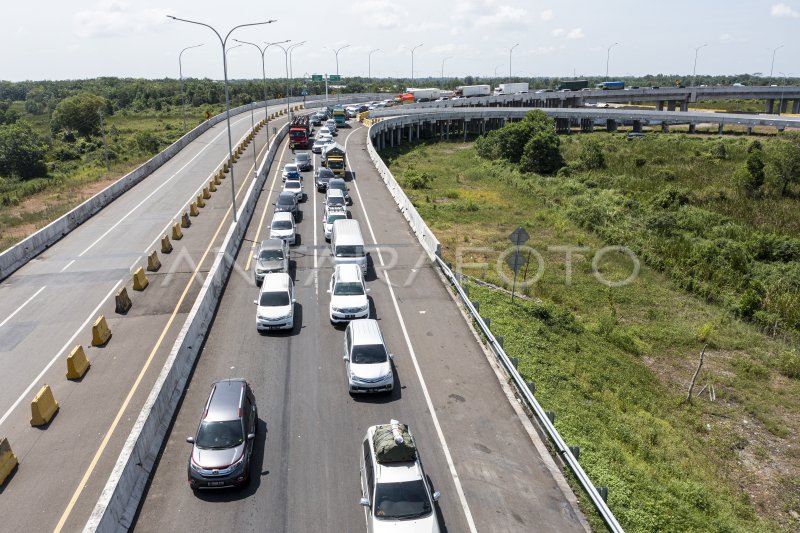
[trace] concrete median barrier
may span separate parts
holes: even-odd
[[[206,204],[204,200],[204,196],[203,193],[201,193],[197,195],[195,203],[196,203],[197,207],[202,208],[204,208]]]
[[[149,281],[146,275],[143,267],[139,267],[133,274],[133,289],[139,291],[145,290],[149,283]]]
[[[98,347],[103,346],[108,343],[112,335],[104,315],[99,315],[92,326],[92,345]]]
[[[66,375],[67,379],[74,380],[81,379],[89,369],[90,363],[82,346],[77,344],[72,350],[67,359],[67,371]]]
[[[7,438],[0,439],[0,487],[4,484],[6,480],[18,465],[18,461],[16,456],[13,452]]]
[[[191,225],[191,221],[189,215],[189,213],[185,212],[184,212],[181,219],[181,223],[180,224],[181,228],[189,228]],[[176,240],[180,240],[179,236]],[[182,237],[182,232],[181,235]]]
[[[118,289],[115,295],[115,312],[119,314],[125,314],[129,311],[132,306],[132,302],[129,297],[126,287],[122,287]]]
[[[168,254],[172,252],[173,248],[168,235],[164,234],[161,239],[161,252],[165,254]]]
[[[209,182],[207,190],[212,193],[217,191],[217,180],[212,178]]]
[[[31,426],[37,427],[49,423],[58,410],[59,406],[58,402],[55,400],[50,386],[45,384],[35,396],[31,403],[31,412],[32,414],[30,422]]]
[[[193,217],[195,217],[199,216],[199,212],[197,203],[193,201],[190,205],[189,215]],[[184,226],[187,227],[189,226]]]
[[[153,250],[151,254],[148,255],[147,267],[147,271],[153,272],[157,272],[161,267],[161,263],[156,250]]]
[[[210,192],[208,188],[209,187],[204,187],[202,193],[203,200],[204,199],[209,199],[211,196]]]
[[[220,172],[216,174],[215,175],[213,180],[215,185],[220,185],[221,183],[222,176],[224,176],[224,174]]]

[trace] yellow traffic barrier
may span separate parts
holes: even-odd
[[[124,314],[128,312],[132,306],[132,302],[129,297],[126,287],[122,287],[115,293],[115,312],[119,314]]]
[[[161,241],[161,252],[165,254],[170,254],[173,249],[173,245],[172,247],[168,234],[167,236],[166,234],[162,236]]]
[[[208,187],[204,187],[202,193],[203,200],[204,199],[208,199],[212,196],[211,195]]]
[[[199,216],[199,212],[198,207],[196,202],[192,202],[190,205],[190,209],[189,214],[194,217]]]
[[[224,173],[228,173],[229,171],[229,161],[226,161],[223,167],[223,171]]]
[[[184,212],[182,216],[181,222],[180,226],[183,228],[187,228],[191,226],[191,221],[187,212]],[[177,240],[181,239],[179,238],[181,237],[175,237],[173,231],[173,237]],[[181,235],[182,237],[182,232]]]
[[[44,425],[51,421],[53,417],[59,408],[58,402],[54,399],[50,385],[44,385],[36,395],[31,403],[31,408],[32,416],[30,422],[32,426],[39,426]]]
[[[225,171],[222,169],[220,169],[218,173],[218,176],[220,180],[225,179]]]
[[[143,291],[148,286],[149,282],[144,271],[144,267],[140,267],[134,272],[133,279],[133,289],[139,291]]]
[[[215,175],[209,182],[209,187],[208,187],[211,192],[216,192],[217,189],[217,185],[220,183],[218,177]]]
[[[7,439],[8,438],[3,438],[0,442],[0,487],[4,484],[9,475],[14,471],[18,464],[17,458],[13,452]]]
[[[161,267],[161,263],[158,257],[156,250],[152,250],[154,251],[148,256],[147,266],[147,270],[153,272],[158,271]]]
[[[74,380],[82,378],[90,367],[90,363],[82,346],[80,345],[76,345],[71,352],[67,359],[67,371],[66,375],[67,379]]]
[[[103,346],[108,342],[112,335],[104,315],[99,315],[92,326],[92,346]]]
[[[197,207],[201,208],[205,207],[206,203],[205,205],[204,197],[203,193],[201,193],[197,195],[195,203]]]

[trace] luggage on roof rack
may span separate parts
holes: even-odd
[[[412,437],[408,430],[407,425],[401,423],[396,420],[391,420],[390,424],[376,425],[373,437],[373,444],[375,451],[377,462],[383,464],[388,463],[414,461],[416,458],[416,447]]]

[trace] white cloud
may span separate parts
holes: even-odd
[[[438,22],[420,22],[422,23],[413,24],[405,26],[401,31],[408,33],[412,33],[431,32],[435,31],[437,32],[445,27],[445,24]]]
[[[140,33],[151,31],[168,21],[166,10],[150,8],[138,10],[126,2],[114,0],[103,0],[95,5],[94,9],[76,12],[73,16],[74,31],[77,36],[85,38],[115,36],[121,33]]]
[[[569,39],[581,39],[585,37],[582,28],[574,28],[567,33],[566,38]]]
[[[552,9],[548,9],[543,11],[540,13],[540,19],[546,21],[552,20],[554,17],[554,12]]]
[[[382,29],[393,29],[401,26],[401,22],[406,14],[397,4],[388,0],[368,0],[351,5],[350,11],[357,15],[360,24],[367,28]]]
[[[800,17],[800,13],[796,11],[790,6],[783,3],[772,5],[770,14],[774,17],[791,17],[795,18]]]
[[[523,27],[527,26],[529,17],[527,12],[523,9],[504,5],[496,8],[492,14],[480,16],[475,20],[475,27],[487,29],[497,29],[504,30],[515,27]]]
[[[566,34],[566,30],[562,28],[555,28],[557,29],[552,30],[551,34],[555,37],[560,37]]]

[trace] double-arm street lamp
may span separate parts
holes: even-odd
[[[338,77],[339,73],[339,70],[338,55],[340,51],[346,48],[350,47],[350,44],[346,44],[336,49],[329,49],[333,52],[335,56],[336,68],[336,74]],[[336,90],[337,97],[337,101],[341,100],[340,99],[340,90]]]
[[[183,127],[184,133],[187,129],[186,116],[186,110],[184,89],[182,71],[182,54],[187,50],[203,46],[203,44],[199,44],[195,45],[189,46],[181,50],[179,54],[179,78],[180,84],[181,100],[183,119]]]
[[[287,115],[287,119],[291,118],[290,117],[290,111],[289,88],[289,56],[290,50],[305,43],[305,41],[298,43],[293,44],[287,47],[283,46],[282,42],[283,44],[289,40],[278,43],[268,43],[266,47],[275,46],[279,48],[284,52],[285,56],[286,87],[286,95]]]
[[[210,25],[201,22],[184,19],[169,15],[167,17],[175,20],[206,27],[213,31],[218,38],[221,44],[223,61],[224,84],[226,107],[226,116],[229,151],[229,161],[233,163],[232,144],[230,117],[230,104],[227,73],[227,60],[226,47],[227,41],[231,34],[237,29],[243,27],[269,24],[276,21],[275,20],[237,25],[230,30],[223,39],[220,34],[215,28]],[[231,180],[232,204],[232,212],[233,222],[237,221],[236,193],[235,190],[233,164],[230,165]]]

